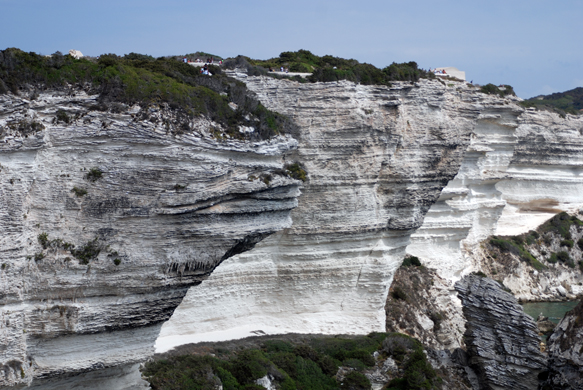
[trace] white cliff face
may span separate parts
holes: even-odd
[[[394,87],[362,86],[348,82],[305,84],[268,78],[250,77],[244,81],[266,107],[289,116],[298,124],[299,147],[285,158],[288,162],[300,162],[309,174],[297,207],[292,213],[293,226],[260,242],[253,250],[226,260],[202,285],[191,289],[169,322],[164,325],[157,343],[157,351],[164,351],[176,345],[203,340],[221,340],[265,333],[365,333],[385,330],[385,302],[394,272],[401,263],[412,232],[420,225],[427,210],[437,199],[441,190],[458,170],[479,113],[479,102],[486,97],[463,84],[456,84],[457,88],[448,87],[437,81],[423,81],[416,85],[397,83]]]
[[[568,115],[565,119],[556,114],[543,111],[528,111],[519,118],[519,125],[516,132],[517,144],[513,158],[508,170],[508,177],[495,184],[507,204],[497,226],[496,235],[517,235],[531,230],[561,211],[576,212],[583,207],[583,128],[583,117]]]
[[[507,100],[493,99],[483,106],[472,135],[472,140],[458,173],[454,179],[444,188],[439,199],[430,209],[421,227],[412,236],[407,252],[420,258],[427,266],[437,269],[441,276],[453,281],[472,270],[472,256],[468,253],[475,245],[495,232],[496,223],[506,204],[500,191],[496,190],[496,184],[506,176],[506,172],[514,154],[514,148],[516,143],[515,132],[518,125],[517,118],[524,111]]]
[[[479,243],[491,235],[518,235],[533,229],[560,211],[571,211],[580,209],[583,205],[583,136],[583,119],[575,116],[560,117],[553,113],[537,111],[526,111],[508,102],[498,101],[498,105],[487,106],[480,116],[460,171],[444,190],[438,202],[431,207],[422,226],[413,236],[407,252],[420,257],[425,264],[438,270],[439,274],[453,281],[472,271],[480,269],[481,256]]]
[[[74,96],[43,93],[34,102],[10,95],[0,95],[0,272],[0,330],[2,350],[0,357],[0,386],[26,383],[111,367],[129,367],[151,355],[162,322],[168,319],[190,286],[200,283],[222,260],[249,249],[266,236],[291,225],[290,212],[297,204],[299,182],[282,173],[282,154],[296,147],[298,142],[289,137],[278,137],[269,141],[253,142],[217,140],[208,133],[212,124],[202,118],[193,120],[190,134],[174,135],[165,129],[163,118],[172,113],[160,106],[146,109],[148,121],[137,120],[140,107],[119,107],[118,113],[94,111],[95,98],[80,91]],[[57,110],[66,111],[70,124],[57,119],[67,118]]]

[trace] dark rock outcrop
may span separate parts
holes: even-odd
[[[583,300],[575,308],[568,312],[555,329],[548,341],[549,365],[549,370],[548,377],[542,385],[540,389],[547,390],[553,389],[568,390],[583,390]]]
[[[545,359],[539,348],[540,339],[536,325],[533,319],[525,314],[515,298],[510,294],[502,290],[501,286],[493,280],[475,275],[469,275],[456,283],[455,287],[463,305],[463,311],[467,321],[464,337],[470,358],[469,362],[472,367],[478,373],[481,389],[502,389],[525,390],[538,388],[538,376],[545,368]]]

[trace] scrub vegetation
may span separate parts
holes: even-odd
[[[581,114],[583,109],[583,87],[579,87],[565,92],[555,93],[548,95],[542,95],[531,98],[520,103],[526,107],[535,107],[542,109],[553,111],[563,114],[567,113],[572,114]]]
[[[40,90],[57,90],[70,91],[76,88],[85,90],[88,94],[99,94],[99,104],[92,108],[99,110],[115,110],[119,103],[130,105],[138,104],[145,108],[151,105],[163,105],[176,112],[181,119],[181,128],[187,132],[189,121],[196,117],[203,116],[221,125],[231,138],[255,137],[265,139],[284,132],[293,124],[285,117],[270,111],[261,105],[253,95],[249,93],[244,84],[222,74],[221,68],[210,66],[211,77],[199,74],[199,69],[172,57],[155,58],[146,55],[131,53],[122,57],[112,54],[105,54],[96,59],[86,57],[79,59],[58,52],[49,57],[10,48],[0,52],[0,94],[8,93],[34,95]],[[251,126],[258,130],[250,135],[239,133],[239,125]],[[66,112],[58,112],[56,118],[59,122],[70,123],[71,119]],[[237,108],[233,109],[228,103],[235,103]]]
[[[307,82],[326,82],[342,80],[347,80],[367,85],[390,85],[390,81],[406,81],[415,82],[422,78],[436,78],[433,73],[419,68],[416,62],[394,63],[382,69],[366,63],[361,63],[354,59],[345,59],[329,55],[317,56],[306,50],[299,50],[295,52],[282,52],[278,57],[265,60],[256,60],[241,56],[234,59],[225,60],[225,66],[232,68],[237,67],[245,67],[250,75],[266,74],[269,69],[279,70],[282,66],[288,68],[290,72],[313,73],[305,79],[297,77],[296,81]]]
[[[349,337],[320,337],[304,336],[294,340],[289,335],[284,339],[268,339],[238,342],[253,344],[244,347],[226,343],[218,343],[213,346],[206,345],[196,353],[171,355],[157,358],[146,364],[143,373],[154,390],[213,389],[221,385],[224,390],[263,389],[256,384],[257,379],[268,377],[277,388],[286,390],[299,389],[341,389],[368,390],[372,386],[366,375],[367,371],[376,365],[377,361],[372,355],[377,350],[380,361],[390,357],[399,365],[399,374],[384,388],[389,389],[440,389],[440,380],[427,360],[421,344],[416,340],[398,333],[373,333],[367,336]]]
[[[510,95],[516,96],[512,86],[509,85],[505,85],[501,87],[499,87],[491,83],[481,86],[480,91],[484,93],[489,94],[497,95],[501,97],[504,97]]]
[[[490,255],[499,261],[499,255],[512,254],[539,271],[546,269],[545,262],[552,264],[561,263],[573,269],[577,264],[583,268],[580,251],[583,251],[583,238],[579,238],[575,243],[572,231],[579,233],[583,232],[583,221],[575,217],[563,212],[556,215],[542,225],[537,230],[516,236],[502,237],[494,236],[487,241],[487,246],[490,250]],[[533,252],[539,254],[534,257]]]

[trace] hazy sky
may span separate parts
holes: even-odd
[[[97,1],[75,0],[0,0],[0,49],[14,47],[43,54],[76,49],[93,56],[105,53],[125,54],[135,52],[157,56],[205,51],[227,57],[240,54],[262,59],[278,56],[281,51],[309,50],[318,55],[329,54],[345,58],[353,58],[382,68],[393,62],[415,61],[423,68],[453,66],[466,71],[467,79],[479,83],[511,84],[520,97],[527,98],[540,94],[563,91],[583,85],[583,0],[548,1],[544,0],[435,0],[431,1],[357,0],[294,0],[289,2],[256,0],[216,0],[210,1],[188,0],[105,0]]]

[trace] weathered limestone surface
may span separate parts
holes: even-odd
[[[549,367],[549,377],[544,383],[542,389],[583,390],[583,300],[575,308],[568,312],[554,330],[548,341]]]
[[[220,340],[257,333],[309,332],[318,333],[364,333],[385,328],[385,302],[394,272],[401,262],[411,233],[419,227],[427,210],[438,198],[442,189],[457,173],[484,103],[497,101],[460,83],[453,88],[436,81],[423,80],[417,84],[395,83],[393,87],[356,85],[348,82],[306,84],[269,78],[240,76],[266,107],[292,117],[298,125],[298,149],[286,156],[286,161],[302,163],[308,174],[297,209],[292,212],[293,225],[261,242],[253,250],[227,260],[199,288],[191,289],[169,322],[163,326],[156,350],[163,351],[175,345],[202,340]]]
[[[575,211],[583,208],[583,118],[570,115],[562,119],[558,114],[541,111],[525,111],[510,101],[498,100],[498,105],[484,106],[472,137],[472,141],[458,174],[443,191],[439,199],[430,209],[421,228],[414,233],[407,251],[421,258],[424,264],[437,269],[440,275],[453,281],[470,272],[481,269],[484,256],[478,243],[493,235],[515,235],[534,229],[560,211]],[[499,275],[506,285],[524,299],[541,299],[539,295],[530,293],[533,289],[544,290],[546,284],[558,285],[565,280],[572,282],[572,275],[548,276],[542,284],[538,280],[542,276],[520,266],[512,275]]]
[[[34,381],[122,365],[129,367],[151,355],[161,324],[168,319],[191,285],[200,284],[225,258],[247,250],[266,236],[291,225],[290,210],[296,207],[300,182],[282,173],[282,154],[298,146],[291,137],[279,137],[263,142],[218,141],[208,134],[211,122],[195,118],[190,134],[172,135],[163,127],[163,119],[172,113],[161,107],[149,107],[144,114],[139,107],[118,106],[117,113],[91,110],[97,99],[80,91],[75,96],[43,93],[33,102],[10,95],[0,95],[0,386]],[[92,182],[86,176],[92,167],[102,171],[102,177]],[[64,110],[72,121],[68,124],[56,120],[57,110]],[[83,247],[90,253],[86,261],[78,260]],[[49,235],[44,249],[38,237],[43,233]],[[73,187],[87,191],[85,196],[76,196]],[[268,184],[261,177],[272,177]]]
[[[504,389],[533,390],[538,388],[538,374],[545,369],[546,359],[540,351],[537,326],[533,319],[524,313],[516,298],[501,289],[500,285],[491,279],[473,275],[468,275],[454,285],[463,304],[463,310],[466,320],[465,340],[470,358],[469,363],[478,375],[482,389],[500,390]]]

